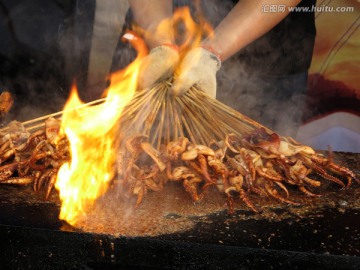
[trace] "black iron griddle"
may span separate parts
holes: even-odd
[[[305,203],[300,206],[290,206],[275,202],[266,198],[261,201],[255,199],[255,203],[263,205],[264,213],[255,214],[248,210],[240,200],[236,203],[236,213],[229,217],[223,195],[213,190],[202,203],[193,204],[187,193],[177,184],[170,185],[160,192],[149,192],[140,207],[131,213],[123,210],[132,208],[130,204],[122,208],[114,190],[100,200],[94,210],[81,222],[79,227],[73,227],[58,218],[60,207],[58,195],[55,191],[48,202],[43,201],[43,193],[35,194],[30,187],[0,186],[0,259],[1,269],[194,269],[290,269],[360,269],[360,186],[355,183],[347,190],[341,190],[332,183],[326,183],[321,191],[323,196],[319,198],[307,198],[295,190],[291,191],[293,199]],[[360,166],[360,154],[335,153],[336,160],[358,173]]]

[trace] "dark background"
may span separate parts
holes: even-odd
[[[7,89],[13,93],[15,100],[14,106],[7,118],[21,121],[56,111],[61,110],[67,98],[72,83],[76,81],[81,95],[83,90],[88,62],[88,56],[90,48],[90,39],[92,32],[92,23],[94,19],[95,0],[84,0],[78,1],[64,0],[60,1],[52,0],[34,0],[30,1],[18,0],[0,0],[0,7],[0,91]]]

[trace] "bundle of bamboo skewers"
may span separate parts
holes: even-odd
[[[120,119],[120,138],[122,142],[119,150],[117,178],[122,190],[129,195],[137,197],[136,206],[140,203],[148,190],[160,191],[167,181],[179,181],[195,201],[200,200],[210,187],[216,187],[227,196],[230,212],[233,211],[233,200],[237,195],[250,208],[257,213],[258,209],[248,197],[248,194],[271,197],[286,204],[299,204],[289,199],[291,187],[295,187],[308,196],[316,196],[324,178],[342,187],[349,187],[353,180],[359,182],[356,174],[347,168],[334,163],[331,157],[326,158],[308,146],[302,145],[291,138],[282,136],[220,102],[208,96],[202,91],[193,86],[185,95],[180,97],[171,95],[172,78],[156,84],[151,88],[137,92],[124,109]],[[37,161],[32,163],[34,168],[21,168],[27,172],[27,185],[32,180],[39,190],[39,181],[34,173],[42,166],[38,177],[45,175],[43,181],[47,183],[47,197],[54,184],[54,175],[62,162],[68,161],[67,147],[63,145],[61,152],[62,161],[54,166],[45,154],[43,160],[41,154],[50,147],[41,148],[34,146],[37,152],[35,156],[29,153]],[[45,127],[44,121],[50,117],[61,119],[62,111],[22,123],[28,132],[32,133]],[[5,182],[9,177],[21,174],[15,170],[12,175],[0,176],[0,182]],[[84,107],[101,104],[106,99],[102,99],[83,105]],[[0,164],[1,168],[13,164],[8,159],[6,164]],[[321,179],[315,179],[311,176],[314,171]],[[6,127],[1,130],[2,135],[10,129]],[[53,146],[56,157],[57,146]],[[5,170],[0,169],[0,174]],[[21,163],[26,165],[28,161]]]
[[[181,137],[188,137],[192,143],[197,144],[209,145],[213,141],[223,140],[225,136],[232,133],[241,136],[251,133],[256,129],[262,128],[271,133],[271,130],[219,101],[210,97],[204,92],[194,87],[190,88],[182,97],[172,95],[170,90],[172,85],[172,79],[157,83],[152,88],[137,92],[122,114],[121,123],[121,130],[125,133],[140,133],[148,137],[152,145],[158,149],[163,144],[167,145],[170,141],[177,140]]]

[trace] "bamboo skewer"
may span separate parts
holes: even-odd
[[[228,133],[234,133],[241,136],[251,132],[256,128],[263,128],[268,131],[269,129],[220,102],[207,96],[205,93],[193,87],[182,97],[173,96],[169,90],[172,86],[171,79],[157,84],[153,87],[142,91],[136,92],[130,101],[124,106],[120,119],[120,131],[127,136],[136,133],[142,134],[149,137],[149,141],[158,149],[162,144],[166,144],[172,140],[176,140],[181,137],[188,137],[193,143],[206,145],[215,140],[222,140]],[[105,103],[108,98],[102,98],[76,107],[39,117],[22,123],[27,131],[34,131],[45,126],[44,120],[53,117],[61,120],[62,115],[67,111],[78,110],[92,106],[100,105]],[[95,114],[104,108],[99,106],[90,111],[91,114]],[[122,107],[126,101],[122,101],[121,103]],[[6,131],[7,127],[0,130],[1,131]],[[90,112],[84,111],[87,115]]]
[[[106,98],[102,98],[104,99],[98,99],[91,102],[86,103],[70,109],[61,111],[54,113],[50,114],[40,117],[30,120],[21,123],[25,126],[31,125],[37,122],[46,120],[47,119],[50,117],[61,117],[65,111],[77,110],[86,107],[100,104],[106,101]]]
[[[32,131],[40,128],[44,126],[44,121],[49,118],[52,117],[59,119],[61,119],[61,117],[64,113],[64,112],[68,111],[81,109],[89,106],[103,104],[106,100],[106,98],[101,98],[103,99],[98,99],[91,102],[85,103],[74,108],[57,112],[43,116],[33,119],[21,123],[28,131]],[[0,128],[0,132],[5,132],[9,127],[7,126],[1,129]]]

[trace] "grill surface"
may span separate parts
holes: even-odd
[[[251,268],[260,267],[286,269],[290,267],[324,269],[360,269],[360,186],[355,183],[349,190],[341,190],[333,183],[325,183],[322,198],[307,198],[296,191],[291,191],[291,199],[305,203],[301,206],[289,206],[265,199],[252,198],[254,202],[263,206],[264,212],[260,214],[254,214],[247,209],[240,200],[236,202],[236,213],[232,216],[228,216],[225,197],[215,190],[207,195],[205,200],[195,205],[180,185],[170,185],[160,192],[149,192],[138,209],[131,211],[131,206],[120,203],[114,190],[101,199],[87,216],[81,218],[77,229],[58,219],[60,204],[55,191],[48,202],[43,201],[43,194],[34,194],[30,187],[0,186],[0,240],[2,251],[0,256],[2,266],[12,269],[140,269],[162,268],[185,269]],[[359,174],[360,162],[360,154],[335,153],[337,163],[345,164]]]

